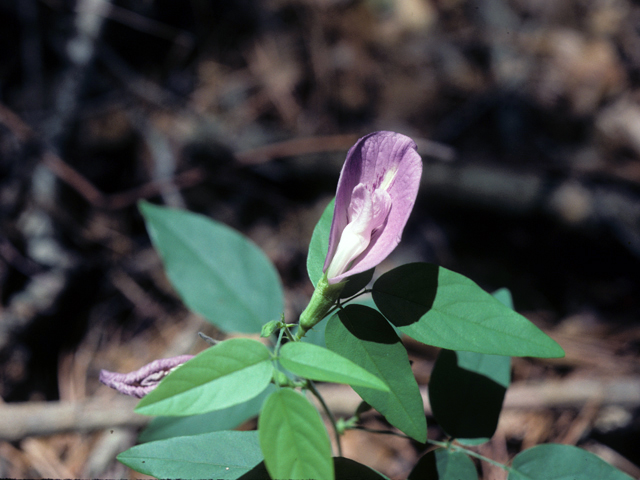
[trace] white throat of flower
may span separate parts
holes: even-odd
[[[353,190],[347,218],[348,222],[342,233],[334,255],[326,272],[329,279],[336,277],[349,269],[352,263],[369,245],[373,231],[382,226],[388,215],[391,208],[391,198],[387,190],[390,182],[386,175],[384,180],[383,185],[371,192],[364,183],[358,184]]]

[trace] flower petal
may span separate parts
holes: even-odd
[[[415,202],[422,172],[422,162],[414,142],[406,136],[397,133],[384,131],[370,134],[360,139],[349,151],[338,182],[334,214],[330,233],[328,254],[325,260],[324,271],[327,273],[329,284],[335,284],[350,276],[373,268],[386,258],[400,241],[402,233]],[[390,208],[384,208],[386,201],[371,202],[380,206],[378,220],[384,215],[381,223],[368,232],[370,236],[366,248],[345,265],[344,258],[338,260],[335,267],[329,268],[339,249],[342,237],[347,227],[353,220],[350,214],[357,211],[361,193],[357,188],[361,184],[378,199],[385,197],[382,192],[386,192],[390,199]]]

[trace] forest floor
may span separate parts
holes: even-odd
[[[376,130],[394,130],[413,137],[424,160],[423,184],[400,246],[378,269],[376,275],[410,260],[433,262],[468,276],[488,291],[508,287],[518,310],[562,345],[567,357],[553,360],[514,358],[512,380],[496,435],[478,451],[504,463],[524,449],[545,442],[572,444],[590,450],[636,478],[640,478],[640,205],[640,7],[630,0],[280,0],[219,2],[155,0],[4,0],[0,10],[0,478],[141,478],[114,459],[133,444],[147,420],[132,413],[134,404],[97,382],[100,369],[129,372],[159,357],[198,352],[207,346],[196,332],[223,339],[227,335],[185,309],[164,274],[159,257],[152,248],[136,204],[141,199],[203,213],[246,234],[261,247],[278,268],[286,294],[286,319],[295,320],[313,292],[304,265],[313,227],[333,194],[345,153],[358,137]],[[345,438],[344,454],[397,479],[405,478],[426,447],[398,438],[350,430]],[[424,389],[439,349],[406,340],[416,378]],[[327,390],[328,403],[340,410],[350,389]],[[499,468],[478,465],[483,480],[507,478]],[[364,419],[370,428],[389,428],[382,417],[371,412]],[[440,428],[428,417],[430,438],[442,438]]]

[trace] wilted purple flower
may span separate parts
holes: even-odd
[[[144,397],[156,387],[162,379],[178,367],[192,358],[194,355],[182,355],[174,357],[156,360],[133,372],[125,374],[101,370],[99,378],[102,383],[124,394],[140,398]]]
[[[385,259],[397,246],[416,199],[422,171],[422,162],[415,143],[409,137],[393,132],[382,131],[372,133],[360,139],[349,151],[339,179],[336,195],[334,214],[329,237],[329,247],[323,270],[327,274],[328,284],[336,284],[350,276],[373,268]]]

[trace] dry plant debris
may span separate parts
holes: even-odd
[[[432,261],[469,275],[489,290],[507,286],[513,291],[517,307],[564,346],[568,356],[558,361],[514,360],[512,387],[495,438],[481,453],[503,461],[534,444],[550,441],[582,445],[633,476],[639,478],[640,404],[640,171],[640,7],[631,1],[471,0],[285,0],[221,2],[174,2],[22,0],[0,5],[0,399],[0,478],[141,478],[114,460],[116,454],[132,445],[145,419],[132,413],[132,403],[116,397],[96,381],[100,368],[128,372],[157,357],[197,352],[207,346],[195,334],[223,335],[187,312],[166,279],[134,205],[141,198],[203,212],[250,235],[277,265],[287,292],[286,318],[296,318],[312,291],[305,272],[306,247],[315,222],[333,189],[346,150],[359,135],[380,129],[399,130],[415,138],[425,161],[424,185],[401,248],[379,270],[407,260]],[[423,448],[403,440],[351,432],[345,440],[347,454],[395,478],[404,478]],[[427,383],[437,350],[408,342],[419,383]],[[339,412],[355,400],[344,390],[327,388],[327,398]],[[382,418],[369,413],[366,426],[386,429]],[[483,479],[497,478],[498,472],[482,469]]]

